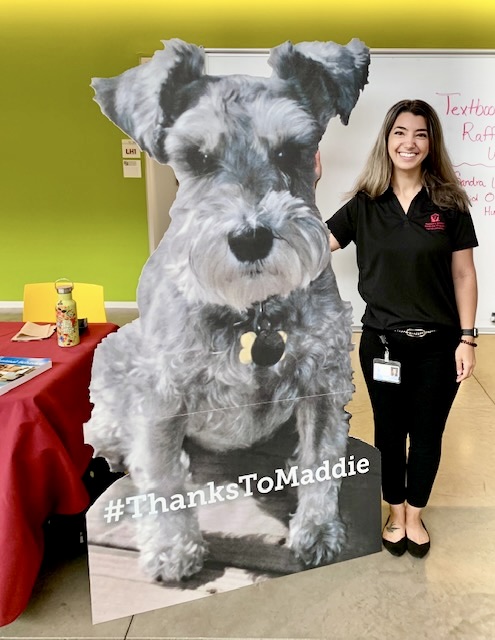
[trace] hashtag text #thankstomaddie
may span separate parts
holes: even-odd
[[[173,494],[168,500],[164,497],[151,493],[110,500],[104,511],[104,519],[107,523],[118,522],[125,512],[131,513],[133,518],[196,507],[200,505],[204,505],[233,500],[241,496],[252,496],[255,488],[259,494],[266,494],[275,491],[279,491],[288,486],[294,487],[341,478],[358,474],[366,474],[369,470],[369,459],[361,458],[356,462],[353,455],[347,460],[343,457],[330,469],[329,461],[324,461],[322,465],[315,470],[307,469],[300,471],[298,466],[291,466],[287,472],[283,469],[275,469],[274,477],[268,476],[259,477],[255,473],[239,476],[237,483],[215,486],[214,482],[208,482],[204,488],[182,494]]]

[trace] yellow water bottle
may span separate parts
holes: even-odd
[[[55,281],[55,287],[57,292],[56,315],[57,342],[60,347],[69,347],[79,344],[79,331],[76,302],[72,297],[72,293],[74,286],[72,282],[64,278]]]

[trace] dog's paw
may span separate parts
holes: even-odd
[[[290,536],[289,545],[296,557],[302,561],[307,567],[313,567],[328,564],[334,560],[340,553],[343,549],[346,543],[346,526],[339,517],[329,522],[320,524],[307,521],[300,525],[293,521],[290,528]]]
[[[154,539],[141,546],[140,565],[144,572],[155,580],[166,582],[174,582],[189,578],[200,571],[203,566],[203,560],[206,553],[206,545],[201,536],[194,538],[185,538],[177,533],[173,538],[156,546]]]

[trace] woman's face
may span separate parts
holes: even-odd
[[[419,172],[423,161],[427,157],[429,150],[429,140],[426,119],[422,116],[418,116],[408,112],[403,112],[397,117],[391,130],[387,142],[387,146],[389,155],[396,170],[411,172]]]

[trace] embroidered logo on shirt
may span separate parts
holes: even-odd
[[[439,213],[434,213],[430,215],[430,222],[426,222],[424,226],[426,230],[433,231],[444,231],[446,226],[445,223],[441,218]]]

